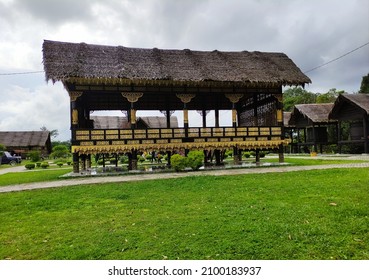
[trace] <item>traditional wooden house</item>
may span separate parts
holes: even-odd
[[[369,153],[369,94],[341,94],[337,99],[328,117],[338,120],[339,131],[338,136],[338,143],[340,151],[344,145],[352,145],[357,147],[356,152],[360,152]],[[344,133],[345,130],[349,133]]]
[[[51,152],[52,148],[51,147],[50,133],[47,131],[0,131],[0,144],[5,145],[7,150],[23,157],[24,159],[29,151],[40,151],[42,156],[48,156]]]
[[[137,152],[145,150],[158,150],[170,152],[181,150],[187,151],[192,149],[215,150],[219,162],[219,150],[233,148],[236,156],[239,150],[277,149],[280,154],[280,160],[283,161],[283,146],[289,143],[283,135],[283,109],[282,86],[287,85],[303,86],[311,81],[284,53],[202,51],[180,50],[147,49],[94,45],[83,43],[69,43],[50,41],[43,41],[43,62],[47,80],[62,82],[70,97],[70,108],[74,172],[79,172],[79,159],[88,164],[90,155],[97,153],[129,153],[130,168],[135,169],[137,162]],[[128,112],[131,127],[123,129],[93,129],[89,113],[94,110],[120,110]],[[167,118],[167,128],[143,129],[137,128],[136,110],[161,110]],[[200,111],[203,116],[210,110],[215,112],[215,127],[208,127],[204,118],[202,127],[191,127],[188,120],[188,110]],[[219,127],[219,110],[232,110],[232,127]],[[183,127],[174,128],[170,127],[170,115],[175,110],[183,111]]]
[[[333,103],[329,103],[325,104],[305,104],[295,105],[291,114],[288,124],[289,126],[293,127],[294,133],[292,134],[292,140],[294,151],[297,147],[297,152],[301,152],[302,147],[305,153],[309,151],[318,152],[318,147],[321,154],[323,151],[323,146],[337,143],[336,133],[337,129],[337,119],[329,119],[329,113],[333,107]]]

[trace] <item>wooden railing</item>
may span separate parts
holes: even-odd
[[[259,141],[278,140],[282,139],[282,128],[277,126],[269,127],[235,127],[187,128],[161,128],[139,129],[76,129],[73,141],[74,145],[109,145],[152,144],[177,143],[200,142],[218,142],[241,141]]]

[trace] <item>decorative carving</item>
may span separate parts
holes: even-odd
[[[72,112],[72,125],[78,125],[78,111],[77,109],[73,109]]]
[[[71,91],[69,92],[70,100],[71,102],[75,102],[81,95],[82,97],[83,92],[77,91]]]
[[[229,102],[236,103],[245,95],[243,94],[235,94],[231,93],[233,94],[225,94],[225,97],[229,99],[231,101]]]
[[[283,95],[281,94],[273,94],[273,95],[278,101],[282,103],[283,101]]]
[[[134,103],[138,101],[138,99],[142,97],[143,96],[143,92],[121,92],[121,95],[126,98],[129,102]]]
[[[190,102],[196,95],[194,94],[176,94],[176,95],[182,102],[186,104]]]

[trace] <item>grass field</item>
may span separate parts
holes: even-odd
[[[176,179],[126,183],[91,185],[0,194],[0,259],[369,259],[369,173],[367,169],[337,169],[283,173],[212,177],[191,177]]]

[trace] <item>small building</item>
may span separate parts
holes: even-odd
[[[40,151],[42,156],[47,156],[51,153],[52,147],[51,148],[50,132],[46,131],[0,131],[0,144],[4,145],[8,151],[16,154],[22,156],[22,159],[26,157],[28,152],[33,151]]]
[[[127,117],[111,116],[91,116],[91,120],[93,121],[93,129],[114,129],[118,128],[122,129],[131,128],[131,123]],[[137,117],[137,129],[162,128],[167,128],[167,121],[166,117],[152,116],[147,116],[145,117]],[[178,127],[178,122],[177,117],[171,115],[170,122],[170,127],[174,128]]]
[[[369,153],[369,94],[359,93],[361,94],[343,94],[338,97],[329,115],[330,118],[338,120],[338,141],[339,149],[341,152],[344,146],[351,145],[348,148],[349,152],[364,153]]]
[[[292,139],[292,150],[299,152],[303,149],[304,152],[314,151],[322,153],[325,145],[337,144],[337,120],[328,118],[333,107],[333,103],[326,103],[324,104],[303,104],[295,105],[291,114],[288,124],[295,133],[291,133]]]
[[[220,164],[220,151],[233,148],[235,161],[242,150],[253,150],[258,154],[261,149],[277,151],[282,163],[284,146],[289,144],[283,133],[283,86],[303,86],[311,81],[294,63],[288,56],[282,53],[237,51],[238,52],[180,50],[131,48],[120,46],[107,46],[79,43],[58,42],[45,40],[43,44],[43,62],[47,81],[62,82],[70,98],[70,106],[71,134],[74,172],[79,172],[79,166],[89,166],[91,155],[98,153],[127,153],[129,158],[129,169],[137,169],[137,153],[147,150],[167,152],[168,156],[173,152],[195,150],[214,151],[217,164]],[[91,119],[91,112],[100,110],[126,112],[130,122],[130,128],[94,129]],[[162,111],[166,118],[166,127],[143,129],[138,127],[136,114],[138,110]],[[189,122],[189,110],[198,111],[203,117],[202,127],[193,127]],[[231,117],[232,125],[221,127],[219,123],[219,110],[228,110],[232,112]],[[180,111],[183,115],[183,123],[178,127],[171,127],[170,116],[175,111]],[[206,122],[206,115],[208,111],[214,112],[215,125],[211,128]]]

